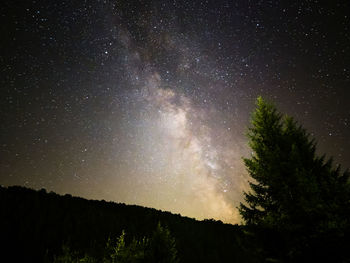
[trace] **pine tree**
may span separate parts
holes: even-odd
[[[289,253],[294,254],[297,246],[311,247],[314,239],[320,241],[323,237],[333,237],[338,240],[340,236],[349,230],[349,220],[345,214],[350,212],[349,205],[350,189],[348,172],[341,173],[339,167],[333,168],[332,160],[325,161],[325,156],[318,157],[316,153],[316,143],[305,130],[290,117],[284,116],[271,104],[259,97],[256,102],[257,107],[252,117],[252,126],[248,132],[249,144],[253,151],[251,158],[243,159],[248,171],[253,180],[250,183],[251,190],[245,193],[245,202],[240,204],[239,210],[247,225],[273,229],[288,238]]]
[[[168,228],[162,226],[159,222],[156,229],[154,232],[152,237],[150,241],[149,256],[150,262],[157,263],[175,263],[179,262],[177,254],[176,243],[174,238],[172,237]]]
[[[145,251],[148,249],[149,243],[148,239],[146,238],[141,239],[140,241],[134,238],[130,244],[126,246],[125,237],[125,233],[123,230],[122,233],[116,241],[115,243],[109,239],[106,246],[106,254],[104,258],[104,263],[130,263],[143,262],[147,262],[146,255]]]

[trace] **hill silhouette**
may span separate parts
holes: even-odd
[[[81,254],[87,253],[97,258],[101,256],[108,238],[117,238],[124,230],[126,234],[126,241],[130,242],[134,238],[140,239],[146,236],[150,236],[159,222],[168,227],[176,242],[180,262],[253,262],[253,257],[250,252],[241,226],[225,224],[220,221],[210,220],[199,221],[172,213],[144,207],[104,201],[89,200],[67,194],[63,196],[52,192],[48,193],[43,189],[38,191],[18,186],[0,187],[0,208],[1,214],[0,223],[2,227],[1,240],[2,257],[11,259],[12,262],[51,262],[54,256],[62,253],[62,247],[67,246]]]

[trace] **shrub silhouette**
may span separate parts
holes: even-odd
[[[175,239],[172,237],[168,228],[162,226],[159,222],[150,239],[145,237],[140,240],[133,238],[129,245],[126,244],[125,238],[126,234],[123,230],[122,233],[114,243],[110,237],[106,243],[105,252],[102,262],[105,263],[159,263],[177,263],[178,261]],[[54,263],[76,263],[81,262],[90,263],[99,262],[98,260],[86,254],[83,258],[79,258],[77,253],[72,251],[68,246],[64,245],[62,248],[63,254],[54,258]]]

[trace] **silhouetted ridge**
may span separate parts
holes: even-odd
[[[61,253],[63,244],[68,245],[73,250],[82,253],[88,253],[97,258],[101,256],[108,237],[117,238],[125,230],[127,243],[133,238],[140,239],[145,236],[150,236],[159,222],[168,227],[176,241],[180,262],[249,262],[249,254],[239,245],[243,242],[241,226],[225,224],[219,221],[211,220],[200,221],[167,212],[163,212],[155,209],[138,206],[102,201],[88,200],[67,194],[63,196],[52,192],[47,193],[44,189],[37,191],[17,186],[10,187],[0,187],[0,204],[2,233],[1,238],[3,256],[11,258],[13,262],[22,260],[28,262],[50,262],[54,256]]]

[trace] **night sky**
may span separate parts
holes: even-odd
[[[18,185],[81,196],[90,199],[102,199],[157,208],[199,219],[213,218],[232,223],[240,222],[236,207],[242,199],[242,191],[247,188],[248,177],[241,158],[250,154],[245,135],[256,97],[260,95],[275,103],[280,110],[295,117],[317,140],[319,153],[325,153],[346,168],[350,163],[350,66],[349,1],[309,1],[180,1],[99,1],[95,0],[67,1],[7,1],[1,4],[0,71],[0,118],[0,185]]]

